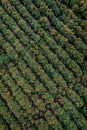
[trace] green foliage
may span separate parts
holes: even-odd
[[[48,17],[41,17],[40,19],[40,23],[42,27],[46,30],[48,30],[50,26],[50,24],[47,18]]]
[[[86,130],[87,128],[87,119],[86,121],[87,109],[86,105],[87,99],[87,80],[87,64],[86,60],[87,52],[87,43],[86,20],[87,14],[86,7],[87,3],[86,0],[63,0],[42,0],[2,0],[0,3],[0,130],[6,130],[10,129],[15,130],[53,130],[79,130],[77,129]]]

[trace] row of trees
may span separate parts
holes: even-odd
[[[37,101],[35,99],[34,97],[34,101]],[[11,69],[11,66],[10,67]],[[4,75],[4,77],[5,77],[5,76]],[[6,78],[7,80],[7,77]],[[19,93],[19,92],[18,91],[18,93]]]
[[[86,40],[86,33],[84,29],[83,31],[83,27],[81,23],[83,23],[83,20],[82,20],[77,17],[76,16],[71,9],[67,8],[67,6],[57,1],[56,2],[54,1],[50,1],[50,2],[47,0],[45,0],[49,7],[51,7],[56,16],[57,17],[62,21],[63,21],[64,24],[68,24],[67,25],[71,30],[72,28],[76,36],[81,38],[84,42],[85,43],[87,43]],[[78,30],[80,31],[77,31]]]
[[[18,103],[14,100],[14,98],[10,96],[11,97],[7,98],[6,97],[5,93],[3,93],[4,87],[3,90],[1,88],[2,92],[1,90],[2,95],[4,95],[3,98],[4,96],[6,101],[8,105],[8,106],[10,109],[15,115],[19,120],[21,124],[22,122],[24,125],[24,121],[25,122],[28,120],[23,121],[25,120],[23,118],[22,120],[21,113],[23,116],[22,112],[24,111],[19,111],[21,112],[17,111],[20,110],[20,106],[22,105],[22,103],[21,101],[21,105],[16,104]],[[49,124],[52,123],[54,127],[54,128],[58,129],[56,128],[61,128],[62,130],[61,124],[60,126],[60,122],[59,124],[58,122],[52,114],[51,115],[51,119],[50,117],[49,113],[47,114],[46,115],[46,121],[47,119],[46,125],[48,121]],[[37,101],[36,98],[38,95],[33,95],[35,96],[32,96],[33,101],[35,101],[37,105]],[[42,127],[43,125],[38,125],[39,126],[36,125],[39,121],[39,120],[35,122],[35,125],[38,127],[39,127],[40,130],[40,126]],[[7,77],[6,75],[7,79],[6,77],[7,80],[9,78],[11,84],[11,77]],[[52,119],[55,119],[53,123],[49,121],[53,120]],[[15,99],[18,100],[16,98],[18,97],[20,97],[16,95],[16,97]],[[6,93],[10,91],[8,89]],[[5,79],[3,79],[5,83],[6,83],[5,80]],[[23,96],[24,95],[21,95],[21,99]],[[41,106],[39,103],[39,108]],[[42,122],[41,124],[43,124],[43,119]],[[19,95],[20,95],[19,91],[18,90]],[[7,88],[8,87],[4,88],[7,89]],[[24,114],[25,116],[25,111]],[[15,108],[16,106],[16,110]],[[11,69],[11,66],[10,67]],[[12,82],[13,84],[13,81]],[[13,91],[13,88],[12,89]],[[48,100],[48,97],[47,98]],[[30,118],[30,115],[29,116]],[[26,119],[26,116],[25,118]]]
[[[37,1],[37,2],[33,0],[33,3],[38,7],[39,7],[40,12],[42,13],[43,10],[44,12],[45,14],[43,15],[47,16],[56,29],[63,35],[66,37],[68,38],[66,39],[70,40],[68,41],[74,44],[75,46],[76,48],[76,45],[72,42],[75,41],[76,38],[73,32],[68,28],[65,30],[64,29],[65,27],[62,21],[61,21],[57,18],[56,18],[54,14],[51,10],[52,9],[49,9],[47,5],[44,3],[42,2],[44,1]],[[81,43],[79,44],[81,44],[80,49],[84,43],[83,44],[80,40]],[[77,47],[78,51],[79,51],[79,50]],[[66,34],[65,32],[66,30]],[[79,40],[78,38],[77,40]],[[52,5],[51,4],[51,6],[52,6]],[[40,9],[40,7],[41,7],[41,8]],[[43,9],[42,8],[43,6]],[[46,7],[46,8],[45,9],[45,7]],[[50,13],[47,13],[48,12]],[[64,27],[63,28],[63,26],[64,26]],[[61,29],[62,29],[62,30],[61,31]],[[85,36],[86,36],[86,35],[85,34]]]
[[[68,42],[66,42],[67,44],[64,44],[64,45],[67,45],[64,48],[66,50],[75,61],[79,63],[83,62],[83,59],[84,58],[83,55],[81,53],[83,53],[84,55],[86,55],[86,49],[87,48],[86,45],[84,43],[82,43],[82,41],[80,40],[80,38],[75,41],[75,46],[76,46],[77,50],[72,45],[68,45]],[[86,41],[86,39],[85,39],[86,37],[85,37],[86,35],[84,34],[84,36],[82,35],[84,33],[82,32],[82,34],[80,36],[82,36],[83,40]],[[76,28],[76,34],[77,34],[77,32],[79,33],[80,31],[79,31],[79,27],[78,28],[75,27]],[[51,2],[51,6],[54,7],[54,4]],[[70,26],[74,27],[73,24],[70,24]],[[77,42],[79,43],[79,46],[77,46]],[[71,47],[73,49],[73,52],[71,51]],[[78,53],[77,50],[80,51],[81,53]],[[62,42],[59,43],[61,46]],[[49,22],[46,20],[47,21],[47,25]],[[26,5],[26,2],[24,3]],[[65,20],[66,16],[65,17],[64,19]],[[45,24],[44,27],[45,27]],[[80,30],[82,30],[80,29]],[[81,47],[79,48],[79,47]],[[32,5],[31,5],[32,6]],[[29,8],[28,8],[29,9]],[[33,11],[32,11],[33,12]],[[44,19],[43,19],[44,20]],[[69,20],[68,20],[69,21]],[[43,22],[44,23],[44,22]],[[58,37],[59,38],[59,37]],[[83,44],[83,45],[82,44]],[[74,52],[74,53],[73,53]]]
[[[25,63],[22,61],[21,63],[22,63],[22,66],[20,66],[20,61],[18,60],[18,57],[16,53],[13,53],[14,51],[10,45],[6,43],[6,47],[8,45],[8,49],[6,49],[7,50],[7,53],[9,52],[10,53],[9,55],[9,57],[11,57],[11,59],[15,59],[16,60],[16,62],[19,62],[19,67],[21,67],[22,68],[22,66],[24,66],[23,69],[21,69],[22,73],[27,72],[27,69]],[[62,88],[61,88],[63,90],[63,88],[65,88],[65,83],[63,87],[63,83],[62,80],[61,81],[59,81],[59,83],[58,83],[59,85],[59,87],[62,86]],[[25,93],[26,91],[31,92],[32,89],[29,88],[29,87],[28,88],[26,87],[24,88],[25,89]],[[27,77],[26,77],[26,75],[25,75],[25,78],[27,79],[27,77],[29,78],[31,76],[31,79],[32,79],[32,75],[30,75],[27,73]],[[21,55],[24,57],[25,55],[24,51],[21,51]],[[15,41],[13,42],[13,40],[12,40],[12,43],[10,43],[14,45],[14,43],[17,44],[18,42]],[[11,34],[10,37],[7,36],[7,39],[9,39],[9,42],[11,42],[11,39],[9,39],[11,37]],[[39,86],[39,83],[37,83],[37,85],[38,85],[37,87],[37,89],[35,89],[39,91],[38,86]],[[41,91],[41,89],[43,89],[42,84],[40,88],[40,91]],[[18,51],[18,48],[16,46],[18,52],[20,53],[20,48],[19,51]],[[4,49],[6,48],[4,43]],[[8,50],[9,49],[9,47],[11,48],[10,51]],[[5,31],[5,34],[4,35],[8,33]],[[20,82],[21,83],[20,86],[21,84],[25,84],[23,82],[22,83]],[[16,55],[16,59],[15,59],[15,57],[14,57]],[[30,72],[28,68],[28,71]],[[29,86],[26,84],[26,86]],[[20,46],[22,48],[22,46]],[[13,54],[11,54],[12,52]],[[55,79],[57,78],[55,77]],[[26,71],[25,68],[26,68]],[[28,80],[27,81],[29,82]],[[33,84],[36,85],[36,84]],[[13,54],[15,54],[13,55]],[[49,56],[50,57],[50,55]],[[12,56],[14,56],[12,57]],[[14,37],[13,37],[14,38]],[[12,49],[12,50],[11,49]],[[48,54],[49,54],[49,53]],[[44,61],[44,60],[43,61]],[[46,60],[45,60],[46,61]],[[26,73],[25,73],[26,74]],[[53,77],[54,78],[54,77]],[[19,78],[18,78],[19,79]],[[35,79],[34,79],[35,80]],[[35,81],[34,81],[35,82]],[[57,82],[58,82],[58,81]],[[60,84],[59,83],[60,83]],[[28,90],[29,89],[29,90]]]
[[[84,32],[80,26],[79,27],[76,19],[75,17],[74,19],[74,14],[70,12],[70,10],[66,8],[67,7],[61,4],[61,3],[57,1],[57,3],[54,1],[50,1],[50,2],[47,0],[45,0],[47,4],[51,9],[52,7],[52,9],[56,16],[57,17],[63,22],[65,23],[63,24],[67,24],[67,28],[68,30],[68,26],[72,31],[72,28],[74,32],[77,37],[81,38],[84,42],[85,44],[87,40],[86,39],[86,35],[87,35],[85,31]],[[56,10],[58,13],[57,9],[59,9],[60,10],[58,14],[57,15]],[[73,18],[71,21],[71,17],[73,17]]]
[[[41,29],[40,28],[41,32],[43,32],[44,35],[42,36],[47,37],[48,37],[48,39],[46,38],[48,40],[45,41],[49,44],[50,43],[51,45],[52,41],[54,46],[54,42],[53,39],[49,38],[49,36]],[[38,27],[37,33],[38,32],[39,34],[38,29],[39,31],[39,25],[37,23],[37,26],[35,24],[32,25],[34,26],[31,25],[29,25],[33,27],[32,28],[35,28],[35,32],[36,30],[36,26],[37,28]],[[32,19],[33,21],[32,20],[32,24],[33,22],[34,21],[36,21]],[[39,35],[41,36],[40,33]],[[39,3],[40,3],[40,2],[39,1]],[[47,11],[46,10],[46,12],[47,12]],[[55,19],[54,18],[54,20],[55,20]],[[57,18],[57,20],[58,20],[58,19]],[[53,21],[53,23],[54,23],[54,22]],[[50,47],[50,46],[49,45],[49,47]],[[45,38],[44,38],[44,39],[45,39]]]
[[[6,107],[6,104],[3,99],[4,98],[0,97],[0,115],[2,115],[4,119],[5,121],[6,119],[6,121],[9,125],[9,129],[11,129],[16,130],[14,129],[20,130],[21,128],[20,124],[18,122],[11,111],[9,109],[7,105]]]
[[[77,111],[77,110],[73,104],[65,97],[62,97],[60,101],[60,102],[62,106],[69,116],[73,118],[78,127],[78,128],[82,128],[82,129],[86,130],[87,124],[85,117],[84,118],[83,114],[79,113],[79,111]]]
[[[35,97],[34,100],[35,102]],[[5,76],[4,75],[4,77],[5,77]],[[6,78],[7,80],[7,77]],[[74,99],[75,99],[75,98],[74,97]],[[68,127],[69,127],[69,126],[68,125]],[[72,128],[73,128],[73,127],[72,126]]]
[[[68,129],[74,130],[72,129],[77,129],[77,127],[75,123],[73,123],[75,122],[71,120],[71,117],[69,117],[66,111],[61,107],[59,106],[61,105],[56,105],[55,103],[55,109],[53,104],[53,110],[55,110],[54,113],[59,119],[62,124],[64,128],[65,129],[70,130]]]
[[[6,41],[6,47],[8,44],[8,48],[7,50],[5,46],[5,42],[4,45],[4,49],[6,49],[7,55],[12,59],[14,59],[17,60],[15,61],[20,63],[18,63],[18,67],[22,67],[20,68],[22,72],[22,74],[26,75],[24,77],[27,79],[27,78],[31,80],[29,81],[28,79],[27,81],[31,84],[32,83],[36,86],[34,87],[38,87],[34,89],[37,89],[35,90],[39,92],[40,91],[44,90],[46,93],[45,87],[44,89],[42,85],[41,84],[41,83],[35,81],[35,77],[32,81],[32,78],[35,76],[31,74],[33,73],[30,74],[30,72],[29,67],[28,69],[25,63],[23,63],[25,62],[20,60],[18,61],[18,57],[17,56],[16,59],[15,58],[15,57],[14,57],[16,53],[14,55],[10,53],[13,53],[14,51],[10,45],[10,43],[9,45]],[[29,85],[28,85],[23,81],[23,77],[22,79],[18,78],[20,77],[17,73],[16,74],[14,70],[13,73],[14,77],[17,77],[18,83],[20,85],[21,85],[25,84],[24,88],[23,88],[25,92],[27,92],[31,93],[31,89],[33,91],[30,87],[29,89]],[[46,97],[44,97],[45,99],[51,94],[49,93],[50,94]],[[10,50],[9,52],[9,48],[10,46]],[[10,38],[9,41],[11,42]],[[12,43],[14,44],[13,40]],[[17,42],[16,43],[17,45]],[[19,76],[16,76],[17,75]],[[42,107],[41,108],[42,110]]]
[[[32,36],[32,38],[34,41],[35,37],[34,34],[35,35],[32,31],[32,35],[33,37],[34,36],[33,38]],[[27,30],[27,27],[26,27],[24,31],[26,31]],[[33,42],[31,44],[35,45],[33,43]],[[29,32],[30,30],[27,31]],[[16,18],[17,20],[17,17]],[[26,32],[26,33],[27,33],[28,32]],[[41,44],[41,41],[40,42]],[[45,50],[45,49],[44,48],[44,50]],[[45,53],[44,54],[45,56]],[[67,77],[68,77],[68,76],[67,75]],[[28,33],[28,34],[29,34],[29,33]]]
[[[24,111],[19,104],[15,99],[11,93],[11,88],[9,92],[9,89],[5,82],[6,82],[7,79],[2,79],[4,80],[0,82],[1,88],[0,89],[0,93],[3,98],[6,102],[10,110],[15,116],[22,125],[24,126],[27,120],[27,118],[24,119],[23,114],[24,112],[25,114],[26,116],[26,111],[25,113]],[[11,81],[9,77],[8,75],[9,80],[10,81]],[[7,75],[9,74],[5,74]]]
[[[87,17],[87,9],[86,11],[87,1],[85,0],[80,0],[82,1],[76,0],[71,1],[73,0],[64,0],[63,3],[69,6],[75,13],[79,18],[79,13],[80,15],[80,17],[83,19],[87,19],[86,15]]]
[[[49,43],[53,40],[49,39],[48,42]],[[35,39],[37,37],[35,36],[32,38]],[[33,33],[32,37],[34,35]],[[37,27],[38,27],[38,26],[37,25]],[[29,32],[29,31],[28,30],[28,32]],[[38,38],[39,38],[39,37],[38,36]],[[50,41],[49,42],[49,40],[50,40]],[[70,52],[70,51],[69,50],[69,52]],[[78,57],[78,56],[77,55],[77,57]],[[78,61],[79,61],[79,60],[78,59]]]
[[[24,53],[23,51],[20,51],[20,48],[19,49],[17,48],[18,46],[17,45],[18,45],[18,41],[17,40],[15,42],[14,37],[13,38],[12,42],[11,42],[11,39],[12,39],[11,35],[9,37],[8,36],[6,37],[6,35],[5,34],[7,34],[7,30],[6,33],[4,33],[4,36],[9,40],[9,42],[11,42],[11,44],[13,43],[14,46],[14,45],[16,50],[24,57],[25,54]],[[21,60],[19,61],[18,60],[16,56],[16,59],[15,59],[15,57],[14,58],[15,60],[17,60],[16,62],[18,61],[19,62],[18,65],[19,67],[22,67],[23,66],[23,69],[21,69],[23,74],[26,74],[27,71],[27,68],[26,68],[27,67],[23,60],[22,61]],[[40,88],[40,91],[42,89],[44,90],[44,88],[42,87],[42,84]],[[39,85],[39,82],[36,83],[37,85]],[[37,90],[39,91],[38,86],[37,86]],[[21,46],[19,47],[23,48],[21,43]],[[27,77],[28,77],[28,75],[30,76],[27,72]],[[9,54],[10,57],[13,56]],[[34,82],[35,82],[35,78],[34,78]],[[11,54],[13,51],[11,51]],[[3,30],[2,30],[3,33]],[[8,44],[5,44],[8,45]],[[13,58],[10,58],[13,59]],[[29,68],[28,68],[29,71]],[[26,78],[26,75],[25,75]],[[32,77],[32,75],[31,76]],[[10,38],[11,38],[11,39]],[[17,42],[16,42],[17,41]],[[20,44],[20,43],[19,44]],[[5,46],[4,47],[5,47]],[[11,47],[12,48],[12,47]],[[5,49],[5,48],[4,48]],[[16,54],[16,53],[15,53]],[[29,81],[28,81],[29,82]],[[32,81],[31,82],[32,82]],[[40,83],[41,84],[41,83]]]
[[[0,116],[0,129],[2,130],[6,129],[4,130],[9,130],[9,126],[8,125],[1,115]]]
[[[72,45],[67,45],[69,44],[67,40],[66,43],[67,44],[63,44],[66,46],[62,47],[70,54],[71,58],[72,58],[77,62],[82,62],[83,61],[83,57],[82,59],[80,58],[84,56],[82,55],[78,52],[77,51]],[[38,20],[39,24],[40,23],[43,28],[43,29],[48,30],[49,29],[51,33],[52,28],[51,30],[50,25],[48,18],[47,17],[43,17],[41,16]],[[36,12],[34,15],[34,9],[36,10],[39,11],[35,5],[34,4],[30,4],[31,9],[33,5],[34,7],[34,8],[33,10],[32,8],[32,12],[29,7],[26,6],[28,5],[27,2],[23,2],[22,0],[22,2],[32,14],[36,20],[36,14],[37,16]],[[53,8],[55,4],[55,2],[52,3],[52,0],[50,3]],[[74,52],[75,54],[72,53],[71,48],[75,49],[74,50]],[[59,42],[55,39],[57,39],[60,37],[57,38],[57,35],[56,38],[52,37],[54,38],[56,42]],[[62,42],[60,41],[58,45],[60,45],[61,47]],[[61,34],[60,36],[61,40],[63,38]],[[55,7],[53,11],[55,11],[56,8]],[[66,39],[64,39],[64,42],[65,42]],[[55,28],[54,31],[56,31]],[[28,2],[29,2],[29,1],[28,0]],[[53,3],[54,3],[54,4],[53,5]],[[57,5],[56,4],[56,6],[57,6]],[[64,19],[65,21],[65,18]],[[84,47],[85,47],[85,46],[84,45]]]
[[[19,62],[18,65],[19,66],[13,67],[15,66],[10,64],[12,63],[9,63],[8,67],[10,71],[12,74],[12,75],[16,82],[18,86],[22,87],[23,91],[25,95],[27,94],[31,95],[35,94],[35,91],[38,92],[42,91],[42,90],[46,92],[46,90],[43,86],[42,84],[37,81],[35,81],[35,77],[33,73],[32,75],[32,71],[26,66],[25,62],[21,61],[23,62],[18,61],[17,57],[16,56],[16,60],[13,54],[13,57],[12,54],[11,53],[14,51],[11,46],[9,46],[10,44],[9,45],[6,41],[6,47],[7,45],[8,44],[8,52],[7,50],[6,48],[6,52],[8,56],[9,57],[15,60],[16,61],[14,62]],[[40,105],[38,105],[37,99],[38,101],[39,99],[38,100],[39,97],[33,101],[33,98],[32,101],[37,106],[40,106],[37,108],[41,107],[39,108],[43,109],[46,107],[44,106],[43,108],[43,105],[46,105],[42,103],[45,103],[42,101]],[[20,63],[22,63],[21,67],[20,64]],[[9,51],[9,47],[10,48],[10,51]],[[41,93],[43,94],[45,92]],[[22,95],[21,96],[24,98]],[[10,52],[11,52],[10,54],[9,52]],[[19,70],[20,68],[20,72]],[[5,42],[4,43],[5,45]],[[27,99],[26,100],[27,102]],[[30,105],[30,102],[29,103]]]
[[[81,96],[86,103],[87,97],[87,88],[85,87],[80,83],[79,83],[75,85],[73,89],[80,95],[80,98]]]
[[[34,98],[34,101],[36,101],[36,98]],[[13,72],[15,71],[12,70],[13,75],[14,73]],[[17,79],[19,76],[18,74],[18,76]],[[11,69],[11,66],[10,67]],[[16,73],[16,75],[17,75],[17,74]],[[14,77],[15,77],[15,76],[14,75]],[[8,79],[8,78],[7,77],[7,79]],[[19,92],[18,91],[18,93],[19,93]],[[47,98],[48,100],[48,97]]]
[[[61,130],[66,129],[68,130],[79,129],[77,128],[86,130],[86,121],[84,117],[86,114],[86,110],[84,106],[87,96],[86,87],[81,84],[75,84],[76,80],[75,77],[80,81],[80,77],[82,76],[82,71],[79,65],[83,64],[85,49],[86,45],[79,41],[78,39],[74,39],[76,42],[75,47],[68,43],[67,34],[69,30],[71,38],[75,38],[74,35],[70,29],[67,30],[67,26],[64,26],[62,22],[56,18],[56,17],[52,12],[58,11],[57,3],[56,5],[55,2],[50,3],[48,0],[44,0],[48,6],[42,1],[37,0],[27,1],[23,0],[21,5],[18,0],[9,0],[10,2],[2,0],[2,4],[3,8],[0,8],[0,17],[2,21],[0,21],[0,30],[2,34],[0,35],[1,42],[0,46],[3,51],[2,55],[0,57],[0,64],[5,67],[2,71],[2,80],[0,83],[1,88],[0,89],[0,96],[1,94],[0,101],[0,114],[6,121],[9,125],[11,129],[17,130],[21,129],[20,123],[24,127],[30,126],[30,120],[32,120],[32,123],[36,123],[30,129],[59,129]],[[45,119],[34,120],[36,114],[40,114],[41,111],[45,111],[44,115]],[[55,28],[53,33],[49,21],[51,21]],[[50,102],[51,106],[50,110],[47,110],[46,106],[47,106]],[[57,95],[58,99],[58,103],[54,103],[54,100]],[[9,4],[11,1],[15,8]],[[57,29],[61,34],[57,35]],[[62,32],[65,28],[66,32]],[[47,7],[52,7],[52,10]],[[31,3],[34,1],[35,5]],[[84,76],[82,81],[84,83]],[[29,14],[32,13],[33,17]],[[70,88],[69,84],[72,83]],[[60,35],[64,33],[64,36]],[[81,53],[83,49],[83,55]],[[4,122],[1,119],[0,122]],[[42,16],[40,15],[42,11]],[[63,30],[60,28],[63,27]],[[4,65],[7,64],[7,67]],[[56,34],[54,38],[55,32]],[[79,46],[77,43],[79,42]],[[80,49],[80,51],[76,51]],[[29,11],[28,13],[27,8]],[[52,36],[52,38],[49,37]]]
[[[70,128],[72,129],[76,127],[75,124],[72,124],[72,122],[70,121],[70,119],[68,119],[69,117],[67,117],[67,115],[65,114],[65,112],[63,113],[64,110],[63,109],[62,110],[60,106],[57,106],[58,104],[54,104],[52,103],[51,107],[52,107],[56,115],[58,115],[58,117],[60,121],[63,122],[65,125],[64,125],[64,128],[70,129]],[[63,102],[65,104],[65,101],[67,101],[67,103],[69,103],[69,104],[71,108],[68,108],[71,109],[72,108],[72,110],[76,110],[74,108],[71,107],[74,107],[70,104],[70,102],[68,102],[68,100],[67,100],[66,99],[64,100],[64,99],[62,99],[63,97],[61,98],[61,100],[59,99],[60,102],[63,105]],[[49,123],[51,120],[54,119],[53,115],[51,114],[51,116],[49,114],[46,114],[47,116],[46,116],[46,119]],[[58,127],[58,128],[60,127],[61,128],[61,126],[59,126],[58,121],[57,124],[55,123],[55,120],[54,120],[54,123],[51,123],[54,124],[54,128]],[[10,102],[11,106],[10,107],[12,106],[12,103],[11,102],[13,100],[13,98],[10,99],[10,98],[7,100],[9,104]],[[80,120],[83,120],[84,118],[82,116],[78,118],[81,118]],[[69,120],[69,122],[66,123],[66,118],[67,118],[67,120]],[[2,92],[1,93],[3,94],[3,90],[1,88]],[[66,106],[64,105],[64,108],[66,109]],[[15,104],[15,102],[14,103],[15,105],[17,105],[17,103]],[[14,111],[14,108],[11,109]],[[75,112],[76,116],[78,115]],[[70,109],[70,113],[72,113]],[[83,128],[83,124],[79,124],[82,125]],[[56,107],[57,107],[57,110],[56,110]],[[69,107],[68,105],[67,107]],[[61,116],[61,114],[63,115]],[[35,100],[35,97],[34,100]],[[16,115],[16,112],[15,112]],[[20,113],[18,114],[19,115]],[[55,105],[57,105],[55,106]],[[58,111],[58,110],[60,110]],[[60,113],[62,113],[60,114]],[[62,119],[62,118],[64,118]],[[77,121],[78,122],[78,120]],[[67,123],[69,123],[67,124]],[[78,123],[77,124],[78,125]],[[7,92],[6,93],[7,93]],[[4,93],[5,94],[5,93]],[[5,95],[4,95],[5,96]],[[7,99],[7,98],[6,98]],[[8,105],[9,106],[9,105]],[[77,112],[77,111],[76,112]],[[65,116],[64,115],[65,115]],[[74,116],[75,116],[75,115]],[[77,119],[77,118],[76,119]],[[20,119],[21,120],[21,119]],[[49,120],[48,120],[49,119]],[[64,120],[65,119],[65,120]],[[37,121],[38,122],[38,121]],[[85,122],[84,122],[85,123]],[[56,125],[55,124],[56,124]],[[72,125],[71,124],[72,124]],[[58,125],[58,126],[57,126]],[[39,127],[39,126],[38,127]]]
[[[24,55],[26,55],[26,53],[23,49],[20,53],[22,53],[22,57]],[[29,56],[27,52],[27,56],[23,58],[27,58],[24,60],[26,60],[26,63],[28,58],[29,61]],[[31,64],[33,64],[32,62]],[[30,60],[30,62],[31,62],[31,61]],[[35,69],[34,70],[35,72]],[[41,69],[41,71],[42,71],[42,70]],[[52,81],[51,80],[51,82],[52,82]]]

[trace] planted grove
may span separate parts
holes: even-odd
[[[85,0],[1,0],[0,3],[0,130],[87,130],[87,1]]]

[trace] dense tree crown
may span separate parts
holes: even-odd
[[[87,130],[87,66],[87,0],[1,0],[0,3],[0,130]]]

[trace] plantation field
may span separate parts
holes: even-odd
[[[87,0],[0,0],[0,130],[87,130]]]

